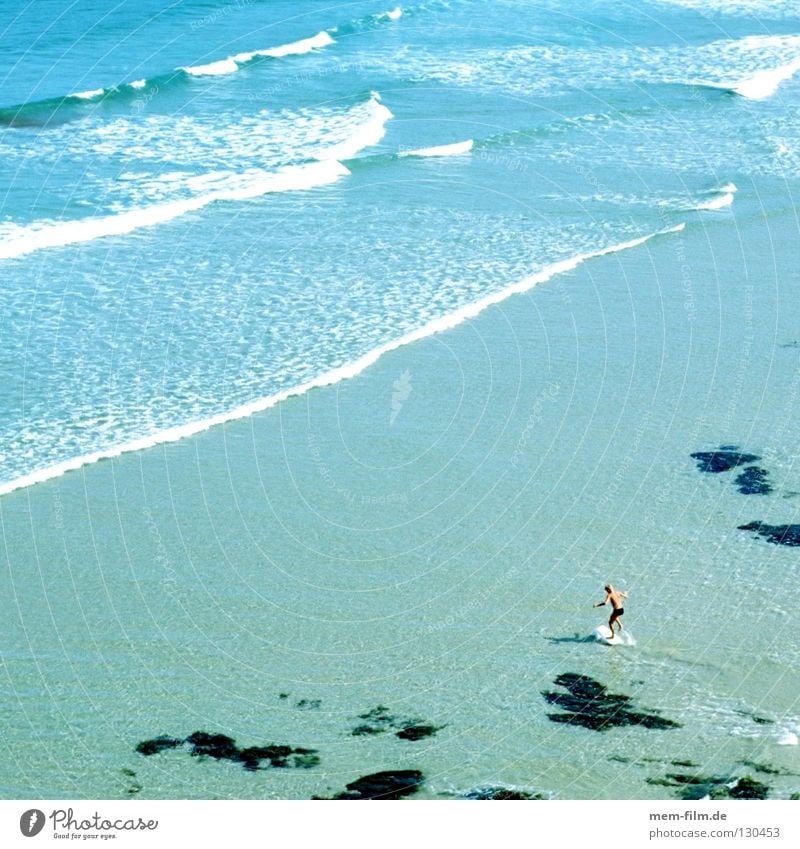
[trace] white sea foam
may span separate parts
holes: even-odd
[[[699,203],[692,208],[699,211],[712,211],[722,209],[732,205],[734,198],[734,192],[724,192],[706,201]]]
[[[43,220],[22,226],[10,221],[0,224],[0,261],[44,249],[91,241],[105,236],[122,235],[144,227],[163,223],[219,200],[241,200],[272,192],[298,190],[326,184],[350,173],[339,160],[353,157],[362,149],[379,141],[385,133],[385,123],[393,117],[375,92],[370,100],[344,108],[321,108],[282,113],[262,112],[231,124],[217,119],[201,121],[183,116],[177,118],[154,116],[141,121],[121,119],[69,134],[66,148],[79,154],[89,149],[98,155],[115,156],[121,154],[140,165],[152,160],[155,171],[124,172],[109,188],[117,199],[109,209],[116,214],[68,221]],[[166,159],[186,168],[163,171],[157,170]],[[64,140],[57,137],[51,139],[54,155]]]
[[[730,85],[730,89],[735,93],[745,98],[757,100],[765,99],[775,93],[781,83],[793,77],[800,69],[800,58],[776,68],[762,71],[749,78]]]
[[[471,139],[466,141],[456,143],[406,151],[401,151],[398,155],[404,157],[408,156],[423,157],[443,157],[467,154],[472,150],[474,142]]]
[[[355,156],[360,150],[373,145],[380,141],[385,133],[385,125],[387,121],[394,117],[392,112],[380,102],[380,95],[373,91],[371,100],[366,104],[367,117],[346,139],[332,145],[324,144],[315,155],[317,159],[349,159]]]
[[[390,20],[397,20],[401,18],[403,14],[403,8],[397,7],[392,10],[383,13],[378,17],[386,18]]]
[[[232,57],[232,60],[238,63],[246,63],[257,57],[281,58],[293,55],[300,55],[308,53],[315,49],[321,48],[336,43],[328,32],[322,31],[314,36],[294,42],[279,46],[256,51],[239,53]]]
[[[477,316],[493,305],[499,304],[511,296],[525,292],[557,275],[571,271],[590,259],[608,255],[640,246],[656,236],[680,232],[686,225],[680,224],[674,227],[603,248],[578,254],[570,258],[553,263],[502,290],[456,310],[398,338],[379,346],[352,362],[329,371],[300,385],[201,420],[155,432],[113,447],[71,459],[20,477],[0,485],[0,496],[62,475],[68,472],[99,461],[192,436],[216,426],[235,420],[245,418],[268,409],[291,397],[302,395],[313,389],[335,384],[356,376],[375,363],[385,354],[425,338],[452,328]]]
[[[141,79],[133,81],[129,84],[131,88],[136,89],[141,89],[145,87],[147,83],[146,79]]]
[[[100,96],[106,91],[102,88],[97,88],[99,89],[89,90],[72,94],[71,97],[84,100],[90,100]]]
[[[99,238],[129,234],[138,229],[164,223],[218,201],[234,201],[251,199],[270,193],[304,190],[332,183],[351,172],[335,159],[299,166],[287,166],[274,172],[252,169],[239,174],[228,175],[227,179],[217,181],[215,190],[186,199],[153,205],[145,208],[131,210],[114,215],[70,221],[43,222],[27,227],[19,227],[0,242],[0,259],[14,258],[39,250],[92,241]]]
[[[699,202],[689,209],[702,211],[707,210],[711,211],[725,208],[732,205],[734,200],[734,196],[738,189],[736,185],[732,183],[727,183],[717,189],[707,192],[711,197],[707,200]]]
[[[179,69],[193,76],[213,76],[224,75],[236,72],[239,67],[236,61],[232,58],[229,58],[203,65],[198,66],[180,67]]]
[[[206,64],[197,66],[180,67],[179,69],[193,76],[214,76],[231,74],[239,70],[240,66],[249,62],[258,57],[281,58],[294,55],[300,55],[308,53],[315,49],[324,47],[334,43],[334,39],[324,30],[314,36],[287,44],[260,50],[239,53],[221,60]]]
[[[613,48],[607,47],[569,47],[537,45],[520,47],[451,49],[434,52],[420,50],[402,57],[402,70],[395,56],[390,61],[392,69],[416,80],[435,80],[455,85],[530,95],[552,96],[568,87],[596,86],[600,83],[665,83],[708,87],[725,90],[749,99],[761,99],[771,96],[781,84],[800,71],[800,35],[760,35],[723,39],[691,46]]]

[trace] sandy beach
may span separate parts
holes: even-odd
[[[796,791],[798,619],[785,590],[797,578],[796,552],[736,528],[747,521],[792,522],[798,506],[796,401],[800,380],[796,311],[797,223],[787,195],[768,182],[740,187],[738,225],[687,213],[685,230],[583,264],[444,332],[390,352],[361,374],[187,439],[106,460],[0,499],[4,543],[0,616],[7,626],[3,657],[6,763],[0,793],[10,798],[305,798],[334,795],[360,776],[384,770],[419,770],[425,778],[416,798],[451,798],[495,786],[550,798],[672,798],[682,788],[665,777],[686,761],[700,774],[758,778],[777,799]],[[602,732],[551,719],[557,677],[584,675],[674,727],[632,727]],[[241,747],[276,744],[316,751],[319,763],[304,768],[248,770],[227,758],[191,757],[183,740],[198,731],[228,735]],[[702,474],[689,454],[731,444],[760,456],[774,489],[771,495],[743,496],[725,474]],[[609,579],[631,591],[626,623],[637,645],[610,649],[586,639],[606,615],[591,608]],[[136,746],[161,734],[181,743],[147,757]],[[397,735],[408,727],[427,727],[418,740]]]

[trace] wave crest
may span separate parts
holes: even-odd
[[[405,151],[401,151],[398,155],[402,157],[414,156],[415,157],[443,157],[461,155],[468,153],[473,149],[474,143],[472,139],[465,141],[444,145]]]
[[[165,223],[219,201],[238,201],[256,198],[269,193],[305,190],[333,183],[351,172],[335,159],[299,166],[287,166],[274,172],[266,172],[257,169],[230,177],[220,183],[214,191],[186,199],[158,204],[113,215],[68,221],[38,222],[26,227],[16,227],[7,230],[8,237],[0,241],[0,259],[16,258],[43,249],[60,247],[93,241],[100,238],[125,235],[139,229]]]

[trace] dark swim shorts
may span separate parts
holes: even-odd
[[[624,608],[618,608],[614,610],[614,612],[618,617],[623,615],[624,613]]]

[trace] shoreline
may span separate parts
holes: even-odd
[[[683,223],[630,240],[549,264],[539,271],[497,292],[433,321],[397,339],[384,343],[351,362],[326,372],[310,381],[267,397],[239,406],[228,412],[220,413],[203,420],[173,427],[106,449],[80,456],[22,476],[0,484],[0,497],[21,489],[60,477],[67,473],[104,460],[189,438],[229,422],[246,418],[269,409],[290,398],[303,395],[314,389],[337,384],[358,375],[388,353],[436,334],[444,332],[480,315],[483,311],[515,295],[524,293],[556,276],[573,270],[589,260],[640,246],[657,237],[682,232],[685,227]]]

